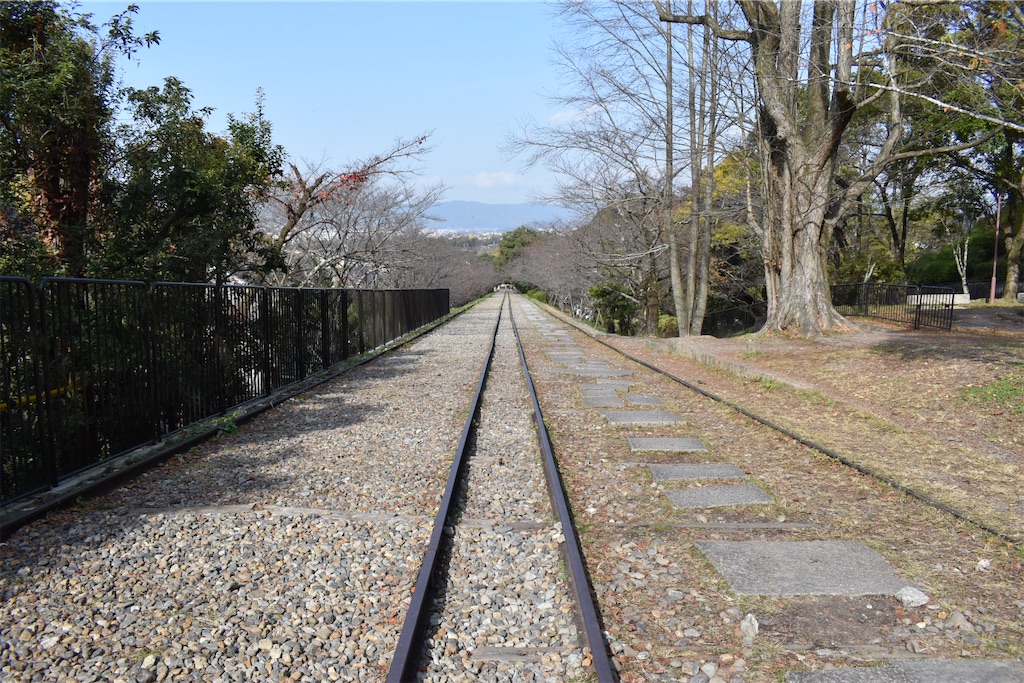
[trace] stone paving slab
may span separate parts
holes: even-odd
[[[602,379],[597,379],[595,382],[584,386],[592,386],[608,388],[624,391],[628,390],[635,382],[628,380]]]
[[[866,668],[840,668],[810,672],[793,672],[786,674],[785,681],[793,683],[995,683],[1024,683],[1024,664],[1017,662],[1009,662],[986,660],[930,660],[904,661],[896,660],[889,666]]]
[[[549,357],[552,362],[563,365],[577,365],[583,356],[576,354],[554,353],[550,353]]]
[[[654,451],[687,452],[707,451],[706,447],[700,439],[695,437],[670,438],[658,437],[628,437],[627,440],[632,451]]]
[[[680,417],[666,411],[641,411],[631,410],[629,411],[602,411],[602,415],[606,418],[611,425],[636,425],[681,423],[684,421]]]
[[[598,370],[602,371],[613,370],[618,370],[607,363],[603,362],[597,362],[583,358],[579,358],[572,366],[573,369],[584,370]]]
[[[665,404],[660,397],[655,395],[641,394],[626,394],[624,397],[627,402],[634,405],[659,406],[665,406]]]
[[[744,478],[745,472],[730,464],[710,464],[652,464],[648,465],[656,482],[661,481],[670,481],[693,480]]]
[[[583,384],[581,387],[581,394],[585,396],[618,396],[618,390],[613,386],[598,384]]]
[[[588,369],[584,368],[570,368],[559,370],[559,372],[580,376],[591,377],[619,377],[631,375],[632,373],[626,370],[617,370],[609,368]]]
[[[752,541],[700,541],[697,546],[729,583],[734,592],[746,595],[893,595],[909,583],[899,577],[881,555],[857,541],[809,541],[787,542]]]
[[[666,491],[666,495],[672,503],[680,507],[691,508],[704,508],[756,504],[767,504],[773,502],[772,498],[760,488],[752,484],[737,484],[733,485],[718,485]]]
[[[609,394],[584,394],[582,400],[584,406],[594,408],[610,408],[623,407],[624,403],[617,395],[611,393]]]

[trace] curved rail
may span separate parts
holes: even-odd
[[[972,518],[951,507],[852,460],[834,451],[754,413],[741,406],[681,378],[659,367],[634,356],[601,339],[586,328],[559,316],[553,316],[627,359],[670,379],[699,394],[724,405],[757,422],[774,430],[858,472],[871,477],[902,493],[914,498],[961,521],[968,523],[990,535],[1012,544],[1020,546],[1024,545],[1024,537],[1013,536],[1002,532]]]

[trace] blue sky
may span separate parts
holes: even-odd
[[[152,2],[135,0],[141,8],[134,19],[137,33],[159,30],[162,44],[141,51],[133,63],[121,63],[124,83],[135,88],[161,84],[165,76],[175,76],[193,91],[195,107],[214,107],[210,129],[224,131],[226,113],[240,114],[254,110],[257,87],[264,90],[266,115],[274,124],[274,137],[296,161],[322,162],[338,167],[386,149],[397,137],[413,137],[432,130],[433,151],[425,158],[420,183],[442,182],[449,187],[444,199],[501,203],[527,201],[550,190],[552,179],[545,169],[525,170],[519,160],[506,158],[500,149],[517,122],[528,118],[542,124],[558,114],[547,95],[559,88],[550,52],[557,28],[550,7],[539,2]],[[106,20],[129,2],[83,2],[80,10],[93,13],[95,24]]]

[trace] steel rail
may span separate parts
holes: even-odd
[[[584,562],[582,552],[550,439],[514,317],[510,300],[509,315],[516,340],[523,373],[531,399],[549,495],[561,526],[564,541],[560,547],[567,570],[567,577],[575,597],[577,625],[583,633],[591,654],[593,665],[598,683],[614,683],[617,679],[611,660],[601,626],[595,599]]]
[[[634,356],[601,339],[586,328],[547,311],[548,314],[626,358],[663,376],[674,381],[699,394],[724,405],[757,422],[774,430],[862,474],[869,476],[901,493],[911,497],[953,517],[958,520],[969,524],[994,537],[1016,546],[1024,546],[1024,537],[1010,535],[975,519],[951,507],[870,468],[860,464],[785,427],[758,415],[737,404],[700,387],[661,368]]]
[[[505,294],[492,332],[489,350],[481,371],[476,388],[457,448],[424,559],[414,587],[412,597],[386,679],[387,683],[403,683],[417,680],[419,666],[423,657],[423,635],[428,624],[434,595],[439,580],[443,579],[442,562],[444,555],[445,531],[455,510],[456,496],[464,478],[466,455],[471,434],[479,413],[482,396],[495,350],[497,334],[505,304],[509,296]]]

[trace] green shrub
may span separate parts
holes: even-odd
[[[548,296],[546,292],[542,290],[532,290],[526,293],[526,297],[533,299],[542,303],[547,304],[548,302]]]
[[[678,336],[678,321],[676,316],[664,314],[660,314],[659,317],[657,329],[657,336],[664,338]]]

